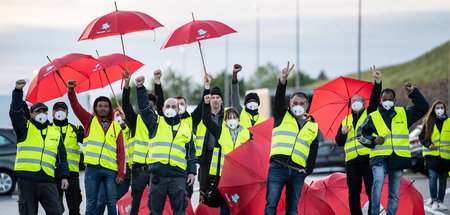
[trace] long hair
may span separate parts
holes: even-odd
[[[425,140],[430,140],[431,136],[433,132],[434,127],[436,120],[437,117],[435,112],[435,108],[438,104],[442,104],[444,107],[444,111],[445,116],[447,113],[447,109],[445,103],[440,100],[436,100],[431,107],[423,120],[422,125],[423,132],[425,132],[424,134]]]

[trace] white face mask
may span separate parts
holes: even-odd
[[[234,129],[238,127],[239,121],[235,119],[231,119],[227,121],[227,126],[232,129]]]
[[[60,111],[62,110],[56,112],[54,118],[57,120],[61,120],[59,121],[65,120],[67,116],[65,111]]]
[[[296,106],[295,106],[291,108],[291,112],[296,116],[300,116],[304,114],[305,113],[305,109],[302,106],[298,105]]]
[[[183,107],[185,106],[179,105],[179,114],[181,115],[185,113],[186,109]]]
[[[383,100],[382,105],[386,110],[390,110],[394,105],[394,102],[392,101],[384,101]]]
[[[40,113],[35,116],[35,120],[40,123],[43,124],[47,121],[47,115],[43,113]]]
[[[258,108],[258,103],[254,102],[251,102],[247,103],[246,107],[250,110],[257,110]]]
[[[353,108],[351,109],[357,112],[363,109],[363,103],[359,101],[354,101],[356,102],[353,102],[351,106]]]
[[[167,108],[169,109],[164,110],[164,115],[168,118],[172,118],[176,116],[177,114],[175,110],[171,108]]]
[[[443,110],[445,109],[435,109],[435,114],[439,117],[443,116],[445,111]]]
[[[119,125],[120,123],[120,125],[124,123],[124,121],[121,116],[119,116],[115,118],[115,120]]]

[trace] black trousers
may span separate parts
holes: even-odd
[[[40,203],[44,209],[47,215],[62,215],[62,210],[60,200],[57,189],[55,183],[51,182],[38,182],[19,177],[17,177],[17,183],[19,199],[18,200],[19,214],[24,215],[33,215],[38,214],[38,204]]]
[[[80,215],[80,206],[82,199],[80,185],[79,180],[79,176],[70,176],[68,180],[69,186],[67,190],[62,190],[61,187],[61,179],[59,178],[55,178],[56,188],[57,186],[59,197],[60,197],[61,207],[63,212],[65,211],[63,203],[63,195],[65,194],[66,198],[66,202],[69,210],[69,215]]]
[[[130,215],[137,215],[139,211],[140,205],[144,190],[149,184],[150,175],[146,169],[146,166],[140,166],[142,167],[134,166],[133,165],[131,180],[131,193],[132,199],[131,210]]]
[[[373,180],[373,175],[372,170],[369,164],[353,164],[349,165],[346,165],[347,184],[349,191],[349,203],[350,211],[352,215],[362,215],[360,200],[360,196],[362,187],[362,182],[364,178],[365,189],[369,199],[369,207],[368,212],[370,215],[371,207],[371,195]]]
[[[212,151],[205,151],[206,154],[204,155],[205,157],[204,162],[200,164],[198,176],[198,178],[200,189],[200,199],[201,201],[202,193],[205,192],[209,185],[210,181],[209,172],[211,163],[212,155]]]

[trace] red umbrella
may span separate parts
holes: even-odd
[[[415,188],[413,184],[415,182],[402,177],[400,187],[398,207],[397,214],[400,215],[425,215],[424,208],[424,203],[423,198],[420,192]],[[381,205],[385,208],[387,208],[388,196],[388,177],[386,177],[383,187],[381,201]]]
[[[129,215],[131,211],[131,203],[132,199],[131,194],[131,190],[130,190],[117,202],[118,210],[121,215]],[[147,206],[148,194],[149,190],[148,186],[147,186],[144,191],[141,200],[139,211],[139,215],[148,215],[149,211]],[[168,197],[166,199],[165,207],[163,213],[163,215],[169,215],[173,214]],[[186,214],[189,215],[194,215],[194,212],[191,203],[190,198],[188,202],[189,203],[188,207],[186,209]]]
[[[115,5],[116,11],[107,14],[103,16],[97,18],[92,21],[85,29],[80,37],[78,41],[89,39],[93,39],[110,36],[116,35],[120,35],[122,46],[124,56],[125,54],[125,50],[122,35],[128,33],[139,31],[148,30],[152,30],[159,27],[163,27],[163,25],[156,20],[150,16],[144,13],[135,11],[123,11],[117,10],[117,5]]]
[[[316,181],[310,185],[312,187],[319,190],[325,194],[325,198],[333,210],[337,214],[350,214],[349,204],[348,199],[348,193],[347,178],[344,173],[334,173],[324,178]],[[368,196],[364,193],[360,201],[363,207],[368,200]]]
[[[274,118],[272,117],[263,122],[249,128],[248,129],[252,134],[253,140],[255,140],[255,142],[267,142],[271,145],[272,133],[274,121]]]
[[[53,60],[41,68],[36,76],[31,83],[27,93],[26,101],[33,103],[38,102],[45,102],[63,96],[67,91],[66,81],[71,80],[75,80],[79,82],[87,79],[89,74],[95,67],[99,63],[96,59],[89,55],[73,53]]]
[[[122,71],[126,70],[125,59],[128,65],[128,69],[131,75],[132,74],[144,65],[140,62],[130,57],[117,53],[103,56],[96,58],[99,62],[89,75],[89,79],[86,80],[77,85],[75,91],[79,93],[91,90],[93,89],[102,88],[108,85],[110,85],[112,91],[115,98],[114,92],[110,84],[123,78]]]
[[[344,77],[340,77],[321,86],[315,89],[310,109],[310,113],[318,124],[321,131],[325,137],[334,139],[335,136],[344,117],[350,114],[351,108],[351,98],[356,94],[363,96],[366,100],[366,108],[368,105],[373,85],[372,83]]]
[[[334,215],[336,214],[331,207],[325,197],[322,191],[314,188],[305,183],[304,183],[298,205],[297,210],[299,215]],[[276,213],[280,215],[285,214],[284,209],[283,211]],[[285,205],[282,206],[285,208]]]
[[[220,208],[217,208],[209,207],[201,202],[200,202],[195,211],[195,215],[210,215],[219,214],[220,212]]]
[[[162,49],[173,46],[198,42],[199,47],[203,65],[205,74],[205,77],[207,74],[203,56],[200,41],[203,40],[220,37],[224,35],[237,32],[235,30],[228,26],[220,22],[211,20],[195,20],[193,13],[192,15],[193,21],[186,24],[178,28],[170,34],[164,43],[161,48]]]

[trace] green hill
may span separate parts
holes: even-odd
[[[443,79],[447,79],[449,74],[448,70],[449,66],[449,41],[420,56],[408,62],[396,65],[376,68],[382,72],[383,84],[383,88],[393,88],[401,86],[406,82],[411,82],[414,84],[420,84],[432,82]],[[372,81],[373,79],[371,72],[369,70],[361,71],[361,79],[367,81]],[[320,86],[328,82],[329,80],[319,81],[307,86],[313,88]],[[352,73],[344,76],[357,79],[357,73]]]

